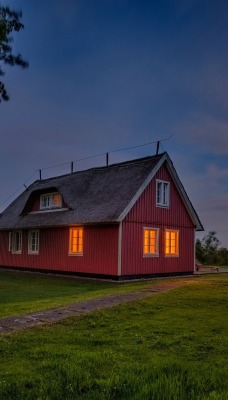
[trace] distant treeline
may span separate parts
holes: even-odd
[[[218,238],[216,236],[216,232],[214,231],[210,231],[202,240],[198,239],[196,241],[196,259],[201,263],[205,265],[209,265],[228,266],[228,249],[224,247],[220,247],[220,242]]]

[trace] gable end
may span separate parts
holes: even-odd
[[[197,231],[202,231],[204,229],[194,208],[185,190],[169,157],[167,153],[165,153],[160,160],[143,183],[135,195],[121,214],[117,220],[118,222],[122,222],[132,208],[135,204],[144,191],[155,176],[163,164],[166,163],[169,172],[176,188],[182,200],[191,219]]]

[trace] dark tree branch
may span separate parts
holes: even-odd
[[[18,32],[25,27],[20,20],[22,17],[22,11],[17,12],[7,7],[0,6],[0,76],[4,76],[5,74],[2,68],[2,65],[19,66],[22,68],[26,68],[30,65],[24,60],[20,54],[16,55],[12,54],[12,48],[9,43],[12,43],[13,39],[10,35],[13,31]],[[9,96],[5,87],[2,81],[0,81],[0,101],[9,101]]]
[[[8,101],[9,99],[9,97],[6,91],[4,84],[0,81],[0,101],[1,103],[1,99],[5,101]]]

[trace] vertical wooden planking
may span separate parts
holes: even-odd
[[[188,214],[184,204],[179,194],[165,165],[163,165],[158,172],[155,177],[145,190],[138,200],[135,205],[125,218],[126,221],[156,222],[160,224],[173,224],[175,225],[193,227],[193,224],[189,215]],[[156,179],[158,179],[170,182],[170,203],[169,208],[156,207]]]
[[[194,267],[194,225],[177,190],[165,165],[163,165],[128,214],[122,224],[122,237],[120,246],[119,225],[104,225],[84,226],[83,255],[69,255],[69,227],[40,229],[40,248],[39,255],[28,254],[28,230],[23,230],[23,237],[22,254],[12,254],[8,248],[8,231],[0,231],[0,265],[5,266],[51,270],[67,272],[79,272],[91,274],[118,275],[121,266],[121,275],[130,275],[153,274],[183,272],[192,272]],[[149,257],[143,256],[143,227],[159,228],[159,256]],[[164,251],[164,235],[165,229],[174,229],[179,231],[179,257],[166,257]],[[170,182],[170,203],[168,208],[156,207],[156,179]],[[38,199],[34,204],[33,212],[40,208]],[[118,248],[123,253],[118,255]]]
[[[183,272],[193,272],[194,266],[194,256],[193,252],[194,244],[194,230],[190,228],[181,228],[179,231],[179,256],[165,256],[165,246],[164,235],[166,227],[162,226],[163,225],[156,226],[156,224],[147,224],[147,227],[159,228],[159,256],[143,256],[143,224],[123,223],[122,246],[122,275],[130,275],[153,274]]]
[[[8,249],[8,237],[9,233],[5,231],[0,232],[0,265],[5,266],[51,270],[67,272],[79,272],[91,274],[96,274],[117,275],[118,263],[118,225],[103,225],[99,226],[83,226],[84,232],[83,255],[69,255],[69,228],[58,228],[40,229],[40,246],[38,255],[28,254],[28,230],[23,230],[22,254],[12,254]]]
[[[171,273],[180,272],[192,272],[194,267],[194,226],[191,219],[179,194],[165,165],[163,165],[126,217],[123,223],[122,244],[122,275]],[[143,227],[159,228],[159,256],[151,256],[147,257],[143,256]],[[179,231],[179,257],[170,256],[166,257],[164,249],[165,244],[164,240],[165,229],[174,229]],[[170,203],[168,208],[156,207],[156,179],[158,179],[170,182]]]

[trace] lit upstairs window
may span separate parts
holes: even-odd
[[[73,227],[75,228],[70,228],[69,235],[69,254],[72,255],[82,255],[83,253],[83,229],[81,228],[77,228]]]
[[[158,247],[159,230],[155,228],[144,228],[144,256],[156,256],[159,254]]]
[[[179,254],[179,231],[175,230],[166,230],[165,233],[165,255],[168,256],[178,256]]]
[[[156,183],[156,205],[160,207],[169,207],[169,200],[170,184],[169,182],[161,181],[162,180],[157,180]]]
[[[53,193],[51,194],[45,194],[40,196],[40,209],[43,210],[51,209],[56,208],[61,208],[62,206],[62,196],[58,193]]]

